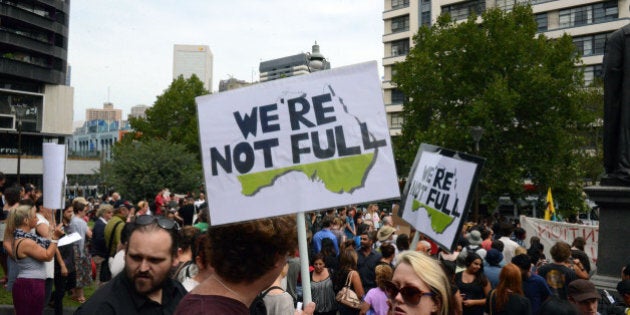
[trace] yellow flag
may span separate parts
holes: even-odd
[[[548,188],[548,191],[546,199],[547,206],[545,210],[545,212],[544,219],[548,221],[552,219],[552,217],[555,222],[555,217],[556,217],[554,205],[552,195],[551,188]]]

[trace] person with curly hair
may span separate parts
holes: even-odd
[[[208,249],[209,265],[214,269],[214,273],[196,287],[182,299],[174,314],[185,314],[246,315],[250,314],[249,308],[259,294],[274,282],[285,266],[289,253],[297,247],[297,237],[296,220],[294,216],[281,216],[225,225],[213,226],[208,229]],[[314,303],[310,303],[305,313],[312,314],[315,307]]]
[[[387,283],[392,281],[393,271],[389,264],[379,264],[375,269],[377,287],[370,289],[366,294],[360,313],[362,315],[368,314],[369,310],[372,315],[387,315],[389,310],[389,305],[387,304],[386,287]]]

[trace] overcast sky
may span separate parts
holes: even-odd
[[[71,2],[68,63],[72,66],[71,84],[74,88],[74,121],[84,120],[86,108],[102,108],[103,103],[109,100],[117,108],[122,109],[125,120],[132,106],[140,104],[152,105],[172,81],[173,44],[209,45],[214,57],[213,90],[217,92],[219,81],[231,77],[248,81],[258,81],[258,64],[262,61],[310,51],[315,40],[319,43],[321,53],[336,67],[377,59],[382,74],[383,43],[382,1],[370,0],[231,0],[227,1],[209,0],[84,0]]]

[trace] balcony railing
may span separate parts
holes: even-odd
[[[61,71],[50,69],[35,65],[7,58],[0,58],[0,73],[11,75],[18,77],[54,84],[60,85],[65,83],[65,73]]]
[[[11,45],[20,47],[37,52],[42,54],[54,56],[54,57],[65,60],[67,57],[67,53],[65,49],[49,44],[42,42],[38,40],[21,35],[13,32],[7,29],[0,27],[0,43],[11,44]]]
[[[51,19],[7,4],[0,4],[0,16],[5,16],[29,23],[35,26],[54,31],[55,32],[67,36],[68,34],[68,29],[66,26]]]

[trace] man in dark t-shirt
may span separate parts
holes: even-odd
[[[538,274],[545,279],[553,294],[563,300],[568,300],[567,290],[568,284],[579,278],[573,269],[573,265],[569,261],[571,254],[571,247],[566,243],[562,242],[558,242],[551,248],[550,253],[553,259],[553,262],[542,266],[538,269]]]
[[[186,197],[185,202],[183,206],[179,208],[177,212],[179,217],[183,220],[183,224],[184,226],[188,226],[193,224],[193,218],[195,210],[193,198],[189,197]]]
[[[173,314],[177,306],[186,293],[182,285],[168,276],[177,252],[176,231],[175,223],[162,217],[142,216],[130,224],[134,224],[126,249],[125,264],[125,269],[109,282],[94,293],[75,313],[76,315],[89,314]]]

